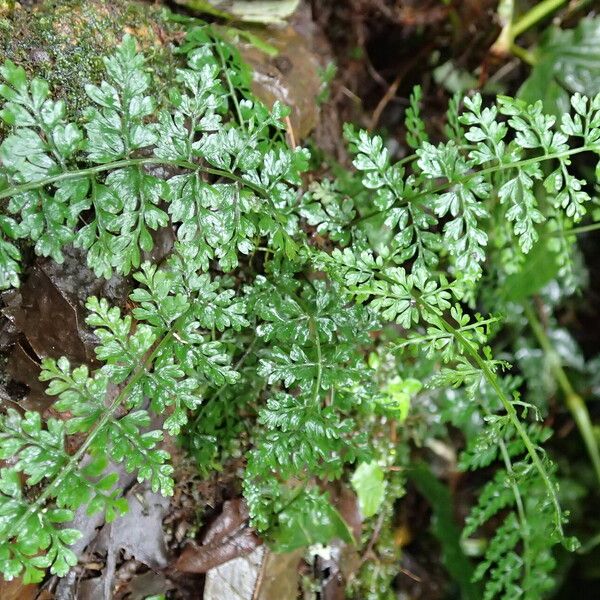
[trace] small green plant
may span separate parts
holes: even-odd
[[[515,308],[503,290],[510,277],[525,270],[534,250],[541,247],[557,256],[562,281],[571,278],[571,228],[586,214],[591,198],[570,163],[577,154],[600,155],[600,98],[571,97],[572,112],[559,121],[533,106],[503,96],[487,107],[478,94],[450,104],[448,141],[431,144],[420,114],[417,89],[407,118],[408,142],[415,153],[393,164],[382,139],[348,126],[345,132],[356,170],[335,181],[318,181],[302,194],[302,173],[309,168],[309,154],[286,146],[283,106],[268,110],[250,95],[248,74],[233,49],[206,28],[193,28],[181,48],[184,65],[164,101],[153,96],[152,80],[131,36],[105,62],[106,80],[86,87],[90,102],[83,124],[68,122],[66,106],[53,100],[47,85],[9,62],[2,67],[2,119],[13,129],[0,146],[0,195],[9,210],[0,222],[0,288],[19,285],[19,244],[30,243],[38,254],[61,262],[63,245],[72,243],[87,250],[88,265],[100,277],[132,273],[139,286],[129,297],[136,307],[127,315],[103,299],[88,299],[88,323],[97,337],[98,371],[47,358],[41,374],[62,418],[43,423],[37,413],[9,411],[0,420],[0,459],[14,459],[0,470],[0,569],[7,579],[24,572],[27,581],[40,581],[46,569],[63,576],[77,560],[68,547],[79,533],[62,527],[82,505],[111,519],[127,510],[114,476],[106,473],[109,462],[120,463],[167,496],[174,488],[168,454],[159,447],[164,431],[179,436],[207,471],[219,460],[217,438],[224,453],[241,426],[236,406],[255,414],[243,486],[253,525],[276,549],[286,551],[339,537],[352,543],[352,535],[325,492],[323,482],[347,476],[350,465],[366,516],[381,510],[390,518],[391,499],[401,495],[401,485],[383,482],[385,469],[411,466],[405,452],[390,451],[377,428],[390,421],[401,429],[425,382],[427,390],[460,390],[467,410],[481,425],[468,444],[461,463],[466,470],[496,465],[495,476],[483,489],[463,532],[467,538],[493,517],[503,518],[474,576],[485,581],[484,598],[540,598],[551,585],[553,545],[575,546],[566,536],[554,465],[541,446],[550,433],[535,422],[536,412],[518,378],[501,376],[508,363],[493,356],[493,341],[504,314]],[[159,265],[149,263],[154,231],[172,227],[177,238],[169,258]],[[150,429],[151,414],[161,418],[161,429]],[[476,309],[488,304],[493,315],[485,318]]]

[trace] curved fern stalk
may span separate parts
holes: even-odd
[[[442,327],[456,338],[464,352],[468,354],[476,366],[480,369],[488,383],[494,390],[512,424],[522,441],[537,471],[544,483],[548,495],[554,508],[554,523],[561,539],[564,539],[563,525],[564,519],[557,492],[557,486],[552,480],[540,457],[538,449],[530,438],[528,433],[518,416],[514,405],[508,398],[499,382],[498,377],[489,365],[489,360],[484,359],[471,341],[465,338],[463,334],[444,319],[440,319]],[[515,494],[518,503],[521,504],[519,495]],[[507,450],[503,447],[503,456]]]
[[[265,198],[269,197],[266,189],[229,171],[209,167],[196,162],[191,162],[187,160],[171,160],[154,157],[146,158],[131,158],[107,163],[91,167],[65,171],[59,174],[46,177],[35,181],[14,185],[0,191],[0,200],[12,197],[26,192],[40,189],[72,180],[84,179],[88,177],[129,167],[147,166],[161,167],[159,166],[178,167],[224,178],[247,186]]]
[[[518,485],[516,481],[516,477],[510,455],[507,448],[505,440],[500,439],[498,443],[505,468],[507,473],[512,480],[510,485],[514,496],[519,522],[521,529],[521,538],[523,541],[523,555],[528,556],[530,549],[530,543],[529,526],[522,496]],[[531,572],[531,566],[528,560],[524,560],[525,572],[525,578],[529,577]]]
[[[583,440],[598,481],[600,482],[600,453],[588,409],[582,397],[575,392],[561,364],[561,360],[530,304],[524,304],[524,309],[528,322],[538,341],[550,362],[550,368],[558,384],[564,395],[564,401],[576,424]]]
[[[443,281],[440,285],[419,275],[409,275],[402,269],[384,269],[383,261],[376,260],[370,253],[364,253],[357,257],[347,250],[343,253],[336,250],[331,257],[323,254],[315,256],[316,263],[344,281],[350,294],[362,302],[370,299],[370,308],[380,312],[384,319],[397,322],[410,331],[421,319],[431,326],[428,331],[431,352],[439,347],[446,362],[458,360],[461,367],[462,356],[467,355],[472,363],[492,387],[512,424],[521,439],[534,466],[543,482],[554,509],[554,522],[558,532],[563,538],[563,517],[557,494],[556,486],[552,481],[540,457],[538,450],[518,417],[514,404],[508,399],[495,373],[496,365],[488,358],[483,357],[475,340],[485,340],[484,327],[490,320],[472,328],[469,317],[463,313],[459,306],[450,304],[452,286]],[[474,374],[465,368],[456,372],[456,383],[463,383]],[[443,314],[448,308],[460,327],[455,328]],[[456,342],[450,343],[449,336]]]

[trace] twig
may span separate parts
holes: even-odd
[[[423,54],[429,51],[430,46],[427,46],[420,51],[410,60],[402,65],[399,73],[384,95],[380,100],[373,113],[368,127],[370,131],[376,128],[380,119],[381,115],[388,104],[395,95],[401,82],[405,76],[420,59]]]
[[[289,115],[284,118],[286,126],[287,133],[289,137],[289,140],[291,148],[295,148],[296,146],[296,142],[293,128],[291,120],[289,116]]]
[[[385,515],[383,511],[379,515],[375,526],[366,549],[361,558],[360,567],[367,561],[369,556],[372,551],[374,546],[378,539],[380,535]]]
[[[406,72],[403,71],[397,75],[394,81],[387,90],[383,97],[381,98],[372,115],[369,125],[369,130],[371,131],[375,129],[384,110],[388,104],[395,95],[400,84]]]
[[[514,18],[514,14],[515,4],[514,0],[500,0],[497,11],[502,29],[497,39],[490,49],[491,52],[499,56],[506,56],[509,52],[531,64],[535,64],[534,56],[531,52],[514,44],[516,38],[552,13],[568,1],[566,0],[543,0],[535,5],[527,12],[516,20]]]
[[[497,10],[498,19],[502,28],[498,37],[490,49],[491,53],[497,56],[506,56],[510,51],[514,39],[513,28],[514,4],[514,0],[500,0]]]

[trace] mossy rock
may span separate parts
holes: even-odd
[[[44,0],[31,6],[20,5],[8,0],[0,0],[0,65],[6,58],[25,68],[28,73],[48,80],[56,98],[65,98],[71,116],[78,117],[81,111],[89,102],[84,91],[85,83],[101,80],[104,71],[101,58],[113,50],[125,33],[133,34],[148,58],[148,65],[154,72],[158,96],[166,88],[175,71],[176,58],[172,53],[171,43],[183,35],[178,26],[167,20],[163,10],[151,4],[132,0]]]

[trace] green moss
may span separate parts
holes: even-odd
[[[97,82],[103,74],[102,56],[108,54],[118,43],[125,32],[134,35],[149,59],[149,67],[154,70],[159,89],[154,91],[160,95],[172,76],[175,60],[169,47],[179,33],[175,25],[167,21],[159,8],[134,0],[46,0],[30,10],[17,6],[13,9],[0,10],[0,62],[9,59],[25,68],[30,74],[42,77],[48,80],[56,96],[65,99],[73,116],[77,117],[88,101],[85,97],[84,87],[87,82]],[[0,9],[7,1],[0,0]]]

